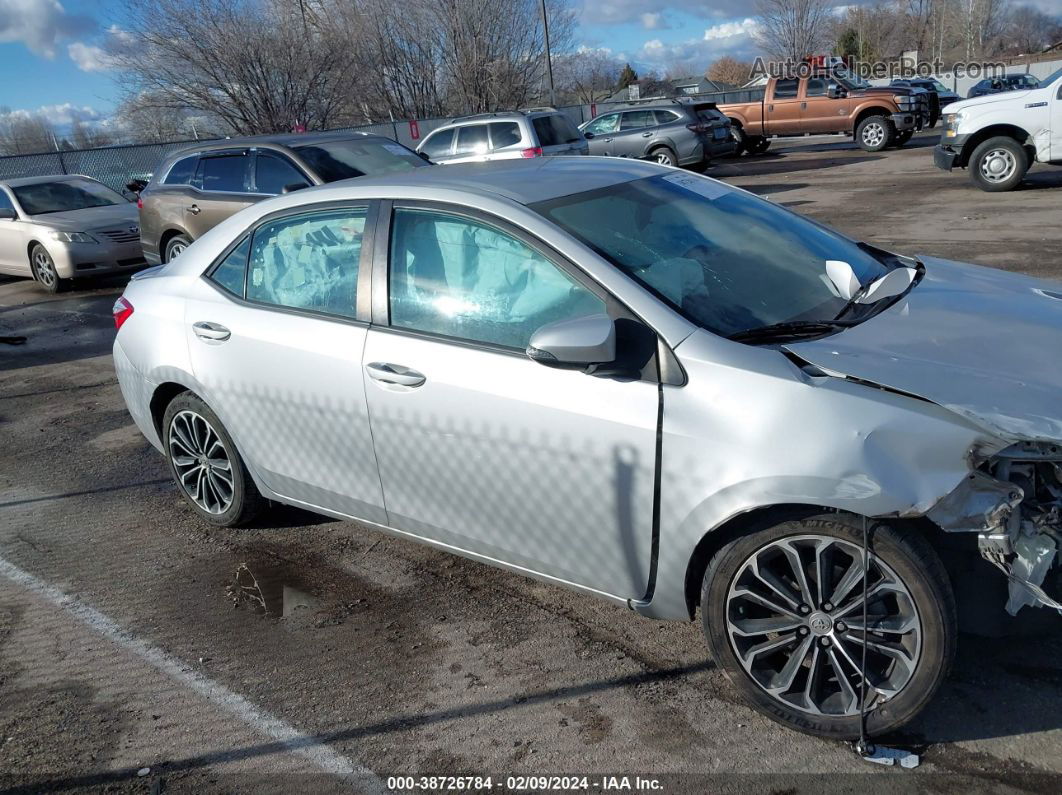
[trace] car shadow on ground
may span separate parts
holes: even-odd
[[[882,159],[886,154],[865,154],[850,156],[839,153],[834,157],[826,157],[797,160],[792,157],[793,153],[783,153],[769,154],[729,161],[712,170],[711,176],[718,179],[724,179],[731,176],[755,176],[785,173],[789,174],[806,171],[816,171],[829,168],[851,165]]]
[[[0,344],[0,371],[8,371],[48,364],[56,364],[109,354],[113,346],[114,334],[112,311],[116,293],[110,291],[100,294],[60,296],[0,307],[0,336],[26,339],[20,344]]]

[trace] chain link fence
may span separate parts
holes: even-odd
[[[0,157],[0,180],[34,176],[45,176],[61,174],[81,174],[94,178],[116,190],[123,191],[126,183],[134,179],[148,179],[165,156],[173,150],[197,144],[196,139],[165,143],[113,146],[82,150],[72,150]],[[413,149],[432,131],[456,118],[448,116],[436,118],[409,120],[398,120],[337,129],[333,131],[358,131],[384,136]],[[602,103],[592,105],[575,105],[556,108],[577,126],[613,108],[625,106],[625,102]],[[727,97],[727,101],[745,101],[738,97]],[[706,97],[711,101],[718,100],[714,95]],[[698,99],[698,96],[688,96],[683,99]]]

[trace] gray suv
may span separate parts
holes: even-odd
[[[150,264],[168,263],[211,228],[242,209],[262,199],[306,187],[362,176],[399,172],[429,165],[411,150],[389,138],[357,132],[334,132],[272,135],[206,142],[170,153],[139,197],[140,234],[144,257]]]
[[[589,144],[590,154],[648,159],[665,165],[678,166],[706,166],[712,158],[734,153],[736,144],[731,134],[730,120],[716,108],[715,103],[699,103],[677,100],[653,100],[648,102],[634,103],[598,116],[580,127]]]
[[[563,114],[552,108],[532,108],[527,110],[506,112],[487,113],[457,118],[432,132],[417,148],[418,153],[436,163],[445,164],[559,155],[585,155],[590,153],[587,141],[571,121]]]

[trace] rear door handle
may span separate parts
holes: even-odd
[[[194,204],[188,207],[188,211],[194,215],[200,214],[201,210],[196,204]]]
[[[412,369],[399,365],[381,362],[374,362],[366,365],[366,369],[370,377],[377,381],[385,384],[398,385],[413,388],[418,387],[425,383],[427,377]]]
[[[643,134],[642,132],[642,137],[651,137],[653,133],[649,132],[644,132]]]
[[[209,343],[220,343],[226,341],[231,337],[231,333],[229,329],[219,324],[211,322],[201,321],[193,324],[193,331],[198,338]]]

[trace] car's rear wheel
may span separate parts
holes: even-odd
[[[166,242],[164,257],[164,262],[170,262],[186,250],[191,244],[191,240],[182,235],[176,235]]]
[[[45,248],[39,244],[35,244],[32,248],[30,254],[31,270],[33,277],[46,292],[54,294],[62,290],[64,286],[64,280],[60,278],[53,260]]]
[[[756,136],[751,139],[749,145],[749,150],[751,154],[761,154],[767,151],[771,144],[771,140],[764,136]]]
[[[984,141],[975,148],[970,158],[968,166],[971,178],[978,187],[985,191],[996,192],[1011,190],[1019,185],[1029,167],[1028,155],[1020,143],[1011,137],[999,136]]]
[[[649,153],[648,158],[652,161],[662,165],[673,166],[678,166],[678,159],[674,151],[665,146],[661,146],[654,149]]]
[[[164,446],[171,472],[183,496],[201,518],[220,526],[237,526],[250,521],[265,504],[228,433],[214,412],[197,396],[188,391],[178,395],[166,408],[162,425]]]
[[[723,547],[710,561],[702,586],[702,623],[714,657],[752,706],[778,722],[806,733],[844,739],[859,737],[861,711],[865,711],[868,731],[878,735],[907,723],[929,702],[947,674],[953,658],[957,628],[954,599],[942,562],[923,537],[909,526],[871,524],[866,592],[863,586],[862,526],[858,518],[840,514],[828,514],[782,523],[737,539]],[[868,624],[862,621],[865,601]]]

